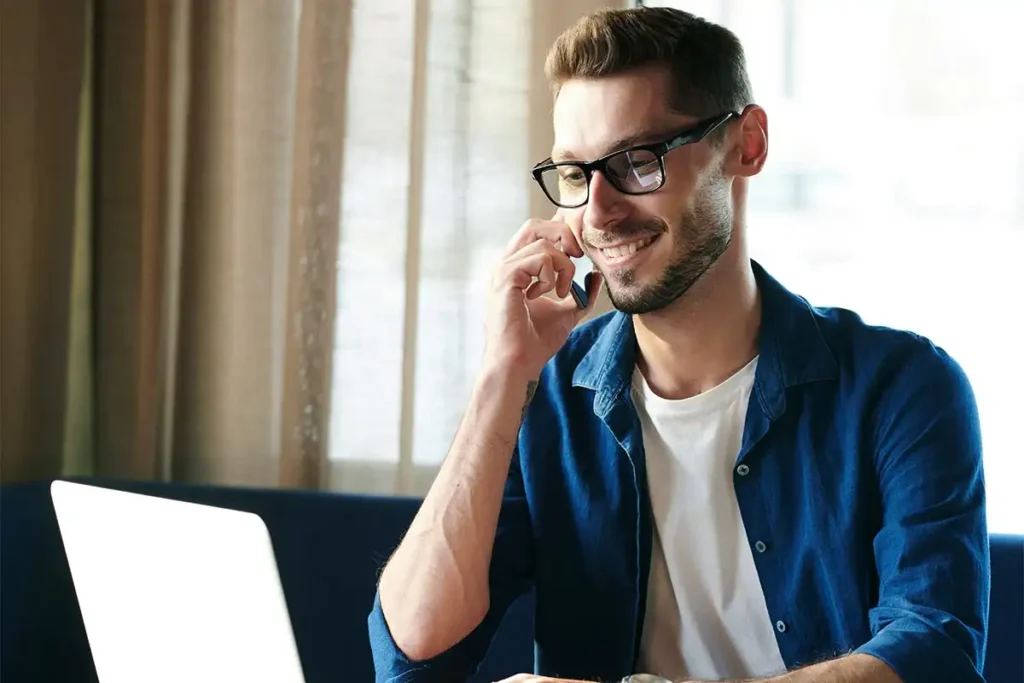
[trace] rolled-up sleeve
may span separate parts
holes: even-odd
[[[934,681],[981,682],[986,642],[990,571],[980,427],[974,394],[961,368],[942,351],[923,343],[895,374],[876,417],[876,461],[883,506],[882,527],[873,540],[879,583],[878,603],[869,613],[872,639],[857,650],[885,661],[905,683],[930,683]]]
[[[479,626],[457,645],[429,660],[410,660],[395,643],[382,610],[378,593],[368,620],[369,636],[377,683],[457,683],[468,680],[479,666],[496,631],[510,605],[529,588],[532,580],[533,543],[529,512],[525,498],[518,458],[514,457],[506,486],[492,555],[489,580],[490,604],[488,613]]]

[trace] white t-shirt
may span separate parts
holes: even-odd
[[[785,671],[734,491],[733,472],[741,444],[745,417],[756,371],[756,358],[737,373],[709,391],[684,400],[666,400],[653,393],[638,368],[633,375],[633,397],[642,425],[649,487],[655,525],[646,613],[639,670],[676,680],[687,677],[703,679],[766,677]]]

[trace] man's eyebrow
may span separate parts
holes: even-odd
[[[666,133],[643,131],[617,139],[605,147],[606,151],[595,158],[600,158],[614,152],[638,145],[656,142],[668,137],[671,133],[665,132]],[[562,150],[557,148],[552,151],[551,158],[553,162],[566,161],[579,161],[581,158],[570,150]]]

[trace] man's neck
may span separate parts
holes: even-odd
[[[660,396],[670,399],[686,398],[705,392],[727,379],[750,362],[757,354],[761,312],[760,296],[750,261],[741,245],[735,243],[685,295],[668,307],[654,313],[634,316],[634,324],[638,346],[638,365],[651,389]]]

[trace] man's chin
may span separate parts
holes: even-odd
[[[628,283],[614,280],[610,282],[606,277],[605,282],[605,290],[612,305],[618,311],[632,315],[640,315],[657,312],[670,306],[687,292],[690,287],[678,288],[662,280],[648,281],[636,279]]]
[[[609,300],[613,307],[620,312],[633,315],[652,312],[657,308],[652,308],[652,293],[649,286],[639,286],[633,284],[629,285],[606,286]]]

